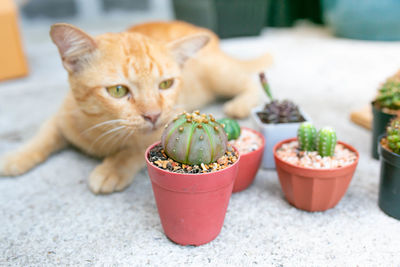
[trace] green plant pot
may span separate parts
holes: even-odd
[[[181,0],[173,0],[173,5],[176,19],[186,21],[193,24],[213,30],[219,37],[224,38],[240,36],[252,36],[260,34],[261,31],[264,25],[268,1],[264,0]]]
[[[388,215],[397,219],[400,220],[400,155],[399,155],[387,150],[380,145],[379,146],[380,157],[381,165],[380,178],[379,197],[378,204],[382,211]]]
[[[379,159],[378,148],[378,143],[379,137],[385,133],[387,125],[392,118],[396,117],[396,115],[386,113],[381,110],[376,108],[374,104],[374,102],[372,102],[373,119],[372,132],[372,146],[371,150],[372,154],[372,158]]]

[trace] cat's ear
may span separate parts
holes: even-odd
[[[90,36],[78,28],[68,24],[58,23],[51,26],[50,34],[51,38],[58,48],[60,54],[64,65],[65,69],[70,72],[75,72],[79,70],[80,64],[83,60],[85,60],[95,51],[96,47],[96,43],[94,39]]]
[[[177,62],[182,66],[186,60],[195,55],[195,53],[205,46],[210,41],[210,37],[206,34],[197,34],[195,35],[191,35],[174,41],[167,44],[168,49],[169,49]]]

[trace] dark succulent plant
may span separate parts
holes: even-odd
[[[274,123],[272,124],[280,123],[301,122],[305,121],[305,120],[300,111],[297,105],[295,105],[292,101],[286,100],[281,101],[273,99],[270,88],[264,73],[260,73],[259,75],[261,83],[268,97],[270,98],[271,102],[265,105],[264,109],[257,113],[260,119],[263,123]]]
[[[265,105],[263,110],[257,113],[259,117],[263,123],[284,123],[297,122],[301,122],[305,121],[305,120],[300,111],[297,105],[290,101],[286,100],[280,101],[275,100]]]

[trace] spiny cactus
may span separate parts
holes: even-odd
[[[202,163],[207,164],[212,163],[224,155],[227,149],[227,137],[222,125],[215,121],[214,117],[211,115],[201,114],[197,111],[190,114],[185,112],[175,118],[164,130],[161,140],[162,145],[165,152],[169,157],[180,163],[192,165],[198,165]]]
[[[307,151],[314,151],[316,150],[316,146],[315,142],[317,131],[315,127],[312,123],[308,122],[304,122],[299,126],[297,134],[300,150]]]
[[[223,127],[227,135],[228,141],[236,139],[240,136],[241,130],[240,126],[236,120],[228,118],[225,118],[217,120]]]
[[[376,99],[375,104],[380,108],[386,108],[394,110],[400,110],[400,71],[391,77],[389,77],[379,90]]]
[[[334,129],[330,127],[324,127],[317,133],[316,140],[316,147],[319,155],[323,157],[328,156],[333,156],[334,154],[337,141],[336,133]]]
[[[387,135],[388,145],[391,150],[395,153],[400,155],[400,117],[398,117],[392,120],[387,128]]]

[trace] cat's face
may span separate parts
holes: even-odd
[[[166,124],[175,112],[175,107],[181,85],[181,67],[186,59],[190,57],[208,42],[208,37],[203,35],[195,36],[176,41],[167,45],[157,42],[137,33],[108,33],[93,38],[73,26],[64,24],[56,24],[51,31],[51,37],[59,49],[64,65],[69,74],[70,85],[75,98],[81,110],[88,115],[95,117],[97,121],[119,120],[119,123],[135,131],[146,132],[159,128]]]

